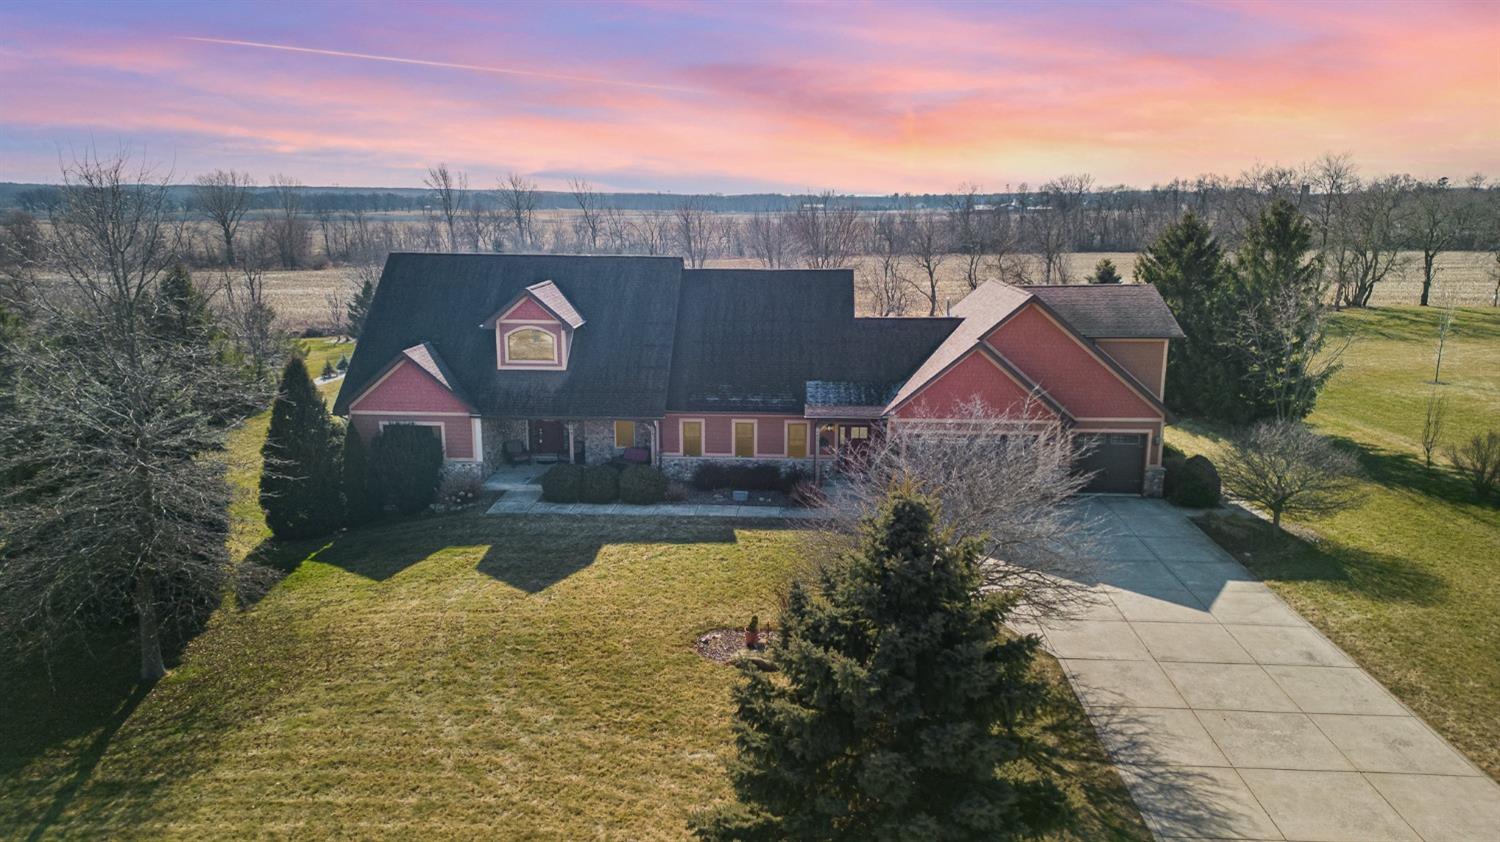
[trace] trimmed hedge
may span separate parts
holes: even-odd
[[[402,514],[415,514],[426,510],[434,500],[443,462],[443,451],[440,438],[430,427],[405,424],[388,424],[372,443],[370,461],[382,494]]]
[[[700,490],[730,489],[752,491],[778,491],[787,493],[806,477],[800,469],[792,468],[784,471],[775,464],[727,465],[707,462],[696,469],[693,476],[693,485]]]
[[[1221,494],[1221,481],[1218,471],[1211,461],[1204,456],[1196,455],[1180,463],[1176,468],[1177,480],[1173,482],[1169,499],[1180,506],[1196,508],[1210,508],[1218,505]],[[1173,468],[1168,466],[1168,476],[1172,476]]]
[[[577,465],[563,463],[552,466],[542,477],[540,481],[543,491],[542,495],[544,500],[555,503],[575,503],[581,500],[583,480],[583,468]]]
[[[619,481],[620,473],[616,468],[603,464],[583,467],[580,498],[583,503],[604,504],[615,502],[619,496]]]
[[[632,465],[625,468],[619,475],[619,496],[622,502],[638,505],[646,505],[664,502],[668,486],[668,480],[661,471],[647,465]]]

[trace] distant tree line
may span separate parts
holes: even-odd
[[[957,271],[970,289],[989,279],[1042,284],[1078,282],[1067,258],[1071,253],[1140,251],[1189,211],[1227,248],[1236,249],[1265,206],[1286,201],[1309,221],[1320,274],[1336,306],[1367,306],[1380,282],[1412,273],[1421,277],[1420,304],[1429,304],[1440,254],[1457,250],[1494,251],[1500,281],[1500,188],[1479,177],[1425,181],[1402,175],[1363,178],[1348,155],[1327,155],[1297,168],[1258,166],[1235,177],[1211,175],[1144,188],[1097,185],[1090,175],[1065,175],[1038,185],[1010,185],[995,193],[970,184],[948,194],[853,196],[830,191],[805,195],[760,194],[735,196],[607,193],[575,178],[566,191],[545,191],[524,174],[512,173],[492,185],[473,185],[465,172],[440,163],[429,168],[423,188],[379,191],[305,186],[278,175],[261,184],[246,173],[222,170],[200,176],[193,184],[164,186],[163,203],[181,218],[202,223],[185,228],[181,259],[196,267],[320,268],[333,263],[361,268],[354,288],[375,280],[386,255],[395,250],[677,255],[693,267],[724,259],[753,260],[766,267],[848,267],[860,256],[858,283],[876,315],[937,314],[944,306],[938,282]],[[21,208],[4,216],[0,238],[44,236],[42,222],[56,205],[61,187],[0,185],[0,201]]]

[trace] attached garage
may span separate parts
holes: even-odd
[[[1091,449],[1077,460],[1076,469],[1081,473],[1093,472],[1094,476],[1084,490],[1088,493],[1142,494],[1147,454],[1148,435],[1144,433],[1097,433],[1080,435],[1078,439],[1091,445]]]

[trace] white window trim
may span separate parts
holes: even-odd
[[[509,370],[562,370],[567,368],[567,344],[565,331],[555,333],[543,329],[539,324],[519,324],[506,330],[497,326],[497,353],[499,357],[499,368]],[[511,335],[523,331],[537,331],[546,335],[552,340],[554,353],[551,361],[537,361],[512,360],[508,353],[508,340]]]
[[[811,421],[803,419],[785,419],[783,423],[783,444],[782,457],[787,458],[808,458],[811,451],[808,440],[812,427]],[[803,443],[804,455],[800,457],[795,457],[790,454],[790,443],[792,439],[790,432],[790,427],[795,424],[800,424],[804,426],[802,439]]]
[[[731,444],[729,455],[736,459],[757,459],[759,452],[758,429],[758,420],[751,418],[731,418]],[[752,429],[751,446],[751,453],[747,456],[740,456],[737,452],[737,426],[742,423],[749,423]]]
[[[681,416],[678,420],[678,446],[676,454],[688,458],[703,458],[709,456],[707,448],[707,432],[706,419],[701,417],[689,418]],[[685,425],[691,423],[697,423],[700,428],[700,453],[696,456],[692,456],[686,453],[684,429]]]

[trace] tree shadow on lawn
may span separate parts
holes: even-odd
[[[500,518],[469,514],[419,516],[348,530],[330,540],[295,542],[266,541],[248,557],[257,564],[289,574],[307,559],[328,564],[381,583],[435,554],[454,548],[483,546],[487,547],[476,568],[479,572],[533,595],[592,565],[605,546],[628,543],[655,544],[737,543],[737,530],[723,521],[670,519],[631,519],[615,517],[564,517]]]
[[[1331,436],[1330,440],[1355,456],[1366,477],[1373,482],[1391,489],[1403,489],[1465,509],[1496,506],[1477,497],[1471,484],[1439,461],[1445,457],[1439,455],[1431,468],[1427,468],[1421,459],[1412,454],[1383,449],[1342,436]]]
[[[1345,311],[1353,314],[1351,318],[1333,319],[1329,324],[1328,332],[1331,337],[1343,338],[1351,335],[1357,339],[1435,343],[1443,307],[1426,308],[1369,308]],[[1495,319],[1493,310],[1489,308],[1465,307],[1456,309],[1450,340],[1454,338],[1488,341],[1500,339],[1500,320]]]
[[[1441,604],[1446,598],[1447,582],[1427,570],[1421,565],[1403,557],[1352,547],[1329,540],[1311,540],[1289,531],[1276,534],[1270,524],[1252,516],[1209,513],[1192,519],[1211,538],[1261,579],[1285,582],[1315,582],[1329,584],[1368,599],[1428,606]]]

